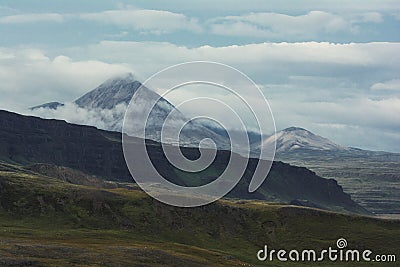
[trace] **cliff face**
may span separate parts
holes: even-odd
[[[0,111],[0,160],[25,165],[35,163],[47,163],[71,168],[109,180],[133,182],[124,160],[122,149],[120,133],[99,130],[93,127],[69,124],[63,121],[55,120],[47,120],[34,117],[28,117],[5,111]],[[280,162],[274,162],[270,173],[262,186],[255,193],[249,193],[248,188],[253,172],[257,164],[257,159],[250,159],[246,172],[239,183],[228,195],[230,197],[248,199],[258,199],[288,203],[308,203],[312,206],[316,206],[331,210],[361,213],[368,212],[351,200],[350,196],[344,192],[335,180],[321,178],[308,169],[293,166]],[[157,169],[172,182],[183,185],[193,185],[194,180],[201,180],[203,184],[215,179],[224,169],[230,157],[230,152],[224,151],[218,151],[217,156],[213,164],[203,172],[191,175],[175,169],[167,160],[163,154],[161,146],[157,142],[148,141],[152,145],[148,146],[149,155]],[[193,148],[183,148],[183,153],[189,157],[196,158],[199,151]],[[142,142],[137,138],[132,138],[133,142]]]

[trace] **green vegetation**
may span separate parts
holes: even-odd
[[[187,209],[168,206],[154,200],[141,191],[121,188],[107,189],[71,184],[61,180],[37,174],[21,167],[7,164],[0,164],[0,264],[11,266],[37,265],[52,266],[261,266],[287,266],[279,261],[259,263],[255,255],[265,244],[275,249],[324,249],[330,246],[335,247],[336,240],[343,236],[349,241],[349,248],[370,249],[376,253],[396,254],[400,249],[400,222],[353,215],[348,215],[306,208],[255,201],[243,201],[224,200],[202,207]],[[339,263],[329,263],[333,266],[353,266],[355,263]],[[375,266],[369,263],[359,266]],[[380,263],[376,266],[391,266]],[[302,264],[293,262],[294,267]],[[305,262],[303,266],[311,265]]]

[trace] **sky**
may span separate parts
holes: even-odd
[[[250,77],[260,88],[270,104],[278,130],[292,126],[302,127],[343,145],[367,149],[400,152],[400,1],[369,1],[365,0],[343,1],[263,1],[259,0],[239,1],[176,1],[112,1],[105,0],[87,1],[65,1],[51,0],[33,1],[1,0],[0,8],[0,108],[26,114],[28,107],[51,101],[71,102],[109,78],[122,73],[132,72],[141,82],[166,67],[184,62],[200,60],[220,62],[236,68]]]

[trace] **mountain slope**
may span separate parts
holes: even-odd
[[[0,160],[22,164],[47,163],[73,168],[92,175],[123,182],[133,182],[126,166],[122,150],[120,133],[103,131],[92,127],[69,124],[63,121],[48,120],[32,117],[28,117],[0,110]],[[323,179],[305,168],[296,167],[280,162],[274,162],[271,171],[263,185],[254,193],[248,193],[248,187],[258,160],[250,159],[245,173],[240,182],[228,196],[235,198],[258,199],[288,203],[297,199],[317,205],[325,209],[348,212],[367,213],[367,211],[356,204],[351,199],[333,179]],[[213,180],[223,172],[231,155],[229,151],[218,151],[215,161],[204,172],[192,174],[180,171],[168,162],[159,143],[148,141],[148,151],[149,155],[158,171],[172,182],[182,185],[193,186],[204,184]],[[182,152],[190,158],[197,158],[200,150],[192,148],[182,148]],[[140,139],[132,138],[133,145],[142,143]]]

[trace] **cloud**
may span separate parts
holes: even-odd
[[[63,22],[65,18],[64,15],[56,13],[39,13],[35,14],[34,13],[30,14],[23,14],[6,16],[0,17],[0,24],[16,24],[27,23],[48,22],[59,22],[57,23]]]
[[[259,84],[291,84],[295,86],[301,84],[306,88],[312,84],[323,91],[341,92],[346,95],[350,92],[359,93],[362,88],[368,89],[378,80],[391,75],[393,78],[398,73],[400,62],[400,43],[359,43],[341,44],[312,42],[292,43],[264,43],[216,47],[208,46],[203,46],[191,48],[168,43],[152,42],[126,42],[104,41],[97,44],[65,50],[60,54],[50,57],[40,50],[19,48],[12,49],[0,48],[0,77],[2,81],[1,91],[11,92],[17,90],[21,92],[26,91],[31,92],[40,88],[41,94],[27,99],[21,97],[26,104],[34,105],[39,104],[43,101],[58,100],[65,101],[78,96],[82,93],[89,90],[111,76],[125,72],[133,72],[139,77],[145,78],[166,67],[186,61],[201,60],[215,61],[231,65],[247,73]],[[309,81],[292,79],[296,77],[311,77]],[[95,58],[98,60],[76,60],[80,58]],[[348,88],[348,92],[339,88]],[[323,83],[323,88],[317,85]]]
[[[357,20],[354,21],[359,22],[366,22],[379,23],[383,22],[383,17],[381,13],[377,12],[367,12],[362,14],[361,14]]]
[[[360,148],[372,150],[377,150],[393,152],[400,152],[400,134],[397,132],[382,130],[378,128],[362,127],[354,125],[323,123],[310,124],[309,129],[318,134],[324,136],[329,136],[331,140],[343,145]]]
[[[274,113],[277,124],[277,128],[280,129],[295,125],[299,125],[314,132],[331,139],[339,144],[367,149],[393,151],[400,152],[400,123],[397,118],[400,113],[400,98],[394,97],[378,100],[357,97],[344,99],[338,99],[330,101],[309,101],[296,97],[291,97],[286,94],[282,94],[281,98],[275,98],[270,101],[271,107]]]
[[[230,16],[222,17],[210,20],[211,29],[214,34],[237,36],[254,36],[275,38],[280,37],[291,37],[295,36],[305,38],[315,36],[320,33],[328,33],[352,30],[352,26],[345,19],[338,15],[331,14],[323,11],[312,11],[304,15],[294,16],[277,13],[254,13],[238,16]],[[248,33],[242,29],[249,29]]]
[[[400,79],[393,79],[391,80],[379,83],[376,83],[371,86],[371,89],[374,90],[400,90]]]
[[[59,119],[64,120],[70,123],[74,123],[76,124],[94,126],[100,129],[111,130],[116,130],[120,131],[122,128],[122,122],[121,118],[123,118],[127,107],[125,104],[120,104],[112,109],[85,109],[78,106],[74,103],[68,102],[65,105],[56,109],[39,108],[32,111],[26,111],[27,114],[49,119]]]
[[[93,21],[98,23],[114,25],[126,29],[133,29],[145,34],[166,34],[183,30],[198,33],[202,31],[202,27],[196,18],[192,18],[188,17],[184,14],[161,10],[126,8],[127,9],[109,10],[99,12],[91,13],[59,14],[60,13],[35,13],[11,15],[0,17],[0,24],[19,24],[26,23],[49,22],[55,22],[60,23],[70,19],[74,20]]]
[[[49,101],[68,102],[87,92],[111,76],[123,72],[132,71],[136,76],[145,78],[170,65],[193,60],[207,60],[221,62],[237,68],[247,74],[258,84],[264,85],[262,89],[270,103],[276,119],[278,129],[295,125],[301,126],[317,132],[322,132],[328,138],[334,137],[337,142],[341,144],[378,149],[388,149],[400,151],[400,147],[393,145],[400,127],[398,120],[400,101],[396,96],[389,96],[381,90],[370,90],[371,85],[379,81],[390,81],[390,77],[397,77],[400,63],[400,56],[397,52],[400,48],[400,43],[361,43],[339,44],[320,42],[278,43],[264,43],[215,47],[211,46],[189,47],[162,42],[122,42],[104,41],[97,44],[73,48],[51,57],[44,51],[24,48],[0,49],[0,77],[1,108],[17,111],[15,107],[19,105],[22,109]],[[102,129],[104,123],[94,114],[84,114],[81,110],[70,107],[71,116],[57,113],[58,118],[63,118],[76,123],[89,123],[78,120],[83,116],[88,116],[94,120],[93,124]],[[354,136],[350,139],[346,139],[352,126],[357,127],[357,134],[364,133],[365,137],[362,142]],[[330,134],[322,124],[339,124],[348,127],[335,130],[335,135]],[[377,135],[367,137],[371,129],[388,139],[378,144],[375,139]],[[106,121],[113,116],[104,114]],[[85,60],[81,58],[96,58],[97,60]]]
[[[314,111],[318,110],[318,114],[312,115],[316,118],[319,118],[319,121],[328,120],[334,123],[339,123],[349,125],[354,125],[382,129],[400,130],[400,121],[395,119],[400,113],[400,98],[396,97],[392,97],[387,99],[375,100],[368,98],[364,98],[348,99],[334,103],[328,103],[324,102],[316,103],[311,103]],[[302,107],[303,112],[307,112],[311,115],[312,110],[304,111],[308,108]]]
[[[375,12],[369,12],[351,15],[350,17],[346,17],[339,15],[323,11],[311,11],[306,14],[296,16],[279,13],[260,12],[247,14],[238,16],[228,16],[215,18],[208,21],[212,32],[219,35],[260,37],[273,39],[278,38],[294,38],[303,39],[314,38],[319,35],[325,34],[341,33],[339,32],[357,33],[359,30],[358,24],[371,22],[374,23],[379,23],[383,21],[381,13]]]
[[[0,60],[8,59],[12,59],[14,58],[14,54],[13,54],[9,52],[1,51],[0,49]]]
[[[49,101],[66,101],[74,99],[96,86],[108,78],[115,75],[132,71],[130,68],[122,64],[111,64],[95,60],[75,60],[63,55],[59,55],[52,58],[48,57],[43,51],[35,49],[18,48],[14,49],[0,48],[0,55],[6,55],[0,58],[0,79],[2,82],[0,88],[0,106],[7,109],[17,111]]]
[[[349,70],[357,68],[364,72],[369,68],[393,68],[397,69],[400,63],[400,56],[397,52],[400,48],[400,43],[359,43],[339,44],[323,42],[273,43],[261,43],[215,47],[206,45],[192,48],[161,42],[153,42],[103,41],[95,45],[73,51],[77,56],[84,55],[91,55],[106,61],[127,62],[127,55],[131,55],[136,65],[141,66],[139,70],[143,76],[150,75],[164,67],[186,61],[201,60],[215,61],[233,65],[251,71],[256,70],[264,72],[264,76],[270,69],[274,72],[296,70],[290,75],[301,75],[296,72],[315,72],[314,76],[324,70],[332,75],[341,71],[346,75],[350,75]],[[326,67],[321,69],[321,64]]]
[[[144,32],[142,33],[161,34],[170,33],[176,31],[183,30],[197,32],[201,32],[201,27],[196,19],[187,17],[186,15],[162,10],[138,9],[128,9],[122,10],[111,10],[95,13],[80,14],[80,18],[84,20],[93,21],[105,24],[110,24],[126,28],[130,28],[136,30]]]
[[[269,30],[261,28],[259,26],[248,23],[241,21],[233,21],[229,23],[226,22],[213,24],[211,26],[211,32],[218,35],[234,36],[253,37],[276,37],[276,34],[275,34]]]

